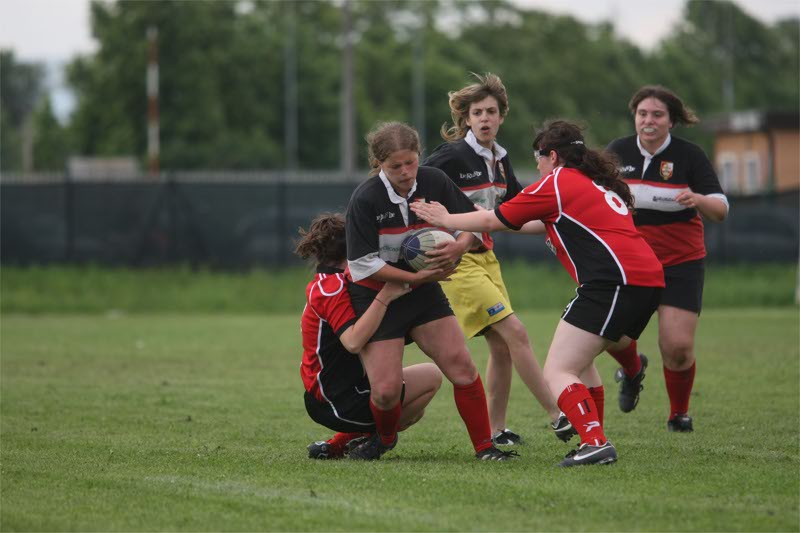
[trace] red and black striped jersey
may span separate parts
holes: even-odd
[[[366,279],[387,264],[408,271],[414,271],[401,256],[401,245],[404,239],[414,231],[431,225],[416,216],[408,207],[409,203],[416,201],[438,201],[453,213],[471,212],[475,209],[472,203],[441,170],[431,167],[419,166],[415,186],[407,198],[402,198],[393,191],[388,181],[380,176],[371,177],[356,188],[351,197],[346,214],[346,236],[349,273],[355,283],[379,290],[384,284]]]
[[[303,356],[301,366],[301,376],[306,390],[320,401],[332,402],[340,395],[349,395],[355,387],[365,390],[370,390],[365,371],[358,356],[347,352],[338,337],[357,320],[347,288],[347,278],[341,270],[320,266],[314,279],[306,287],[306,302],[301,321]]]
[[[547,232],[547,244],[577,284],[592,282],[607,282],[616,284],[651,287],[664,287],[663,269],[655,254],[635,228],[631,212],[618,195],[597,184],[575,169],[559,167],[550,174],[526,188],[514,198],[500,205],[495,211],[499,219],[511,229],[518,230],[527,222],[534,220],[544,221]]]
[[[620,176],[628,183],[635,198],[635,209],[634,222],[665,267],[703,258],[706,254],[703,223],[697,209],[683,207],[675,199],[679,193],[689,190],[701,194],[718,198],[728,204],[712,164],[699,146],[680,138],[671,136],[669,143],[663,150],[654,155],[645,169],[645,158],[637,142],[637,135],[611,141],[607,149],[616,154],[620,161]]]
[[[424,161],[424,165],[438,168],[445,172],[450,178],[465,194],[472,202],[488,210],[494,209],[504,201],[511,199],[519,193],[522,188],[515,175],[508,154],[496,161],[491,180],[486,159],[475,151],[464,138],[455,142],[444,143],[437,147],[429,157]],[[488,249],[493,249],[493,241],[489,233],[483,233],[483,246]]]

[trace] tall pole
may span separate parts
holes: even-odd
[[[423,145],[423,147],[426,143],[425,118],[425,73],[424,50],[424,38],[426,27],[426,18],[424,14],[420,16],[420,23],[414,44],[414,57],[412,69],[412,87],[413,123],[418,132]]]
[[[285,154],[287,170],[296,170],[298,165],[298,121],[297,98],[296,26],[293,2],[285,2],[284,6],[286,10],[286,27],[284,57],[285,62],[284,75],[285,101]]]
[[[343,20],[343,30],[342,85],[340,111],[341,155],[341,171],[350,178],[355,172],[355,124],[353,94],[353,59],[352,26],[350,7],[350,0],[344,0],[342,8]]]
[[[160,173],[160,145],[159,106],[158,102],[159,82],[158,47],[157,43],[158,31],[154,25],[147,28],[148,54],[147,77],[147,97],[148,101],[147,112],[147,138],[148,172],[151,177],[157,177]]]

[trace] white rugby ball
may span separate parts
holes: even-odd
[[[404,239],[401,245],[401,256],[416,272],[425,269],[430,265],[424,262],[427,259],[426,252],[435,250],[439,244],[456,241],[450,233],[440,230],[432,228],[424,228],[414,232]]]

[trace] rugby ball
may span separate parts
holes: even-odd
[[[424,228],[415,231],[404,239],[401,245],[401,256],[416,272],[425,269],[429,266],[425,261],[427,259],[426,252],[435,250],[439,244],[456,241],[450,233],[433,228]]]

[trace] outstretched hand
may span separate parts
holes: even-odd
[[[433,225],[443,227],[447,227],[445,223],[449,214],[448,210],[443,205],[438,202],[433,202],[427,203],[419,201],[410,203],[411,210],[420,218]]]

